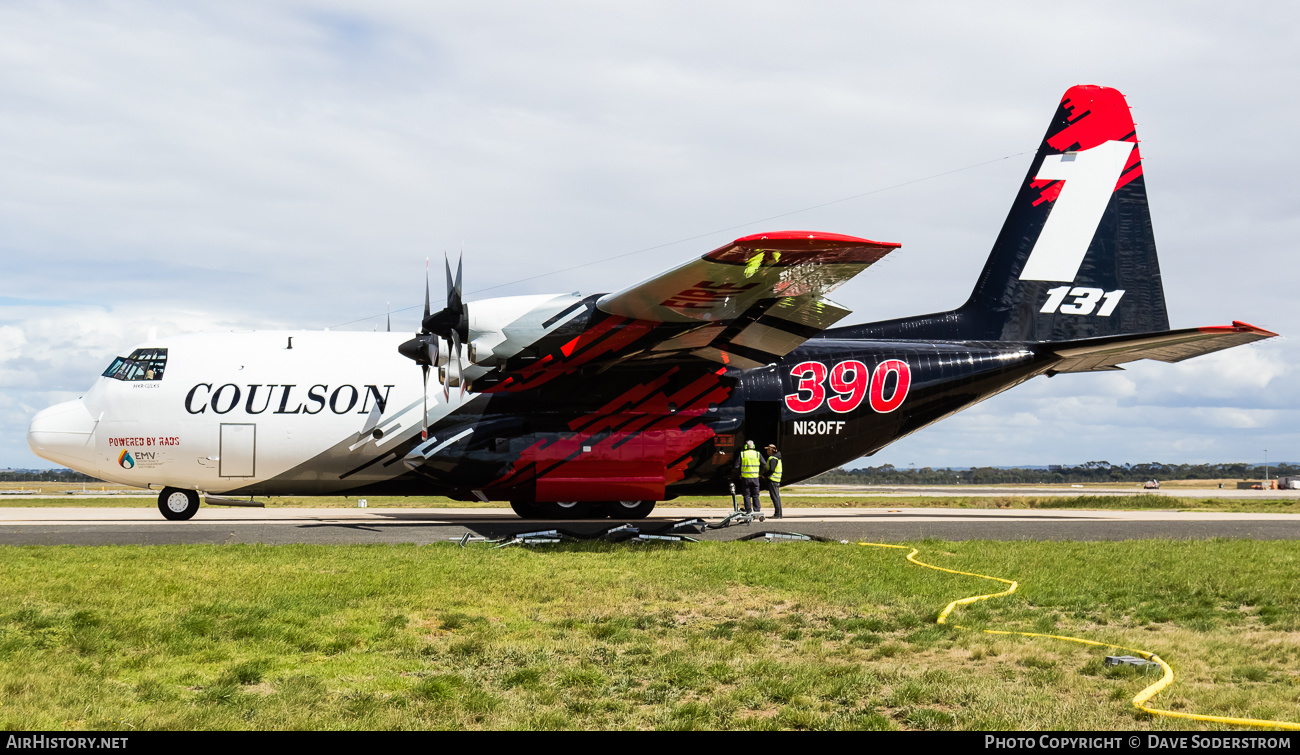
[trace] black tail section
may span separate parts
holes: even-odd
[[[1123,95],[1115,89],[1078,85],[1066,91],[969,300],[958,310],[827,331],[828,337],[963,340],[1057,341],[1169,330],[1165,301],[1149,213],[1141,159],[1132,117]]]

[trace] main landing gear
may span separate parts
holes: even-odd
[[[649,515],[656,505],[656,501],[646,501],[617,501],[605,502],[603,505],[608,516],[613,519],[628,519],[637,520],[642,519]]]
[[[177,521],[190,520],[198,510],[200,504],[198,492],[191,490],[186,490],[170,487],[165,487],[158,496],[158,507],[163,516],[168,520]]]
[[[609,517],[613,519],[630,520],[644,519],[655,507],[657,501],[550,502],[511,501],[511,507],[519,517],[526,519],[577,519]]]

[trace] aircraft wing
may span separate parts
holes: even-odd
[[[563,320],[572,324],[553,328],[531,348],[471,382],[473,392],[524,391],[580,370],[602,369],[626,362],[692,361],[745,369],[771,364],[850,313],[825,295],[901,245],[842,235],[801,231],[785,231],[743,237],[630,288],[578,302],[545,323]]]
[[[841,235],[800,231],[788,231],[746,236],[644,282],[600,298],[595,306],[607,314],[645,321],[677,325],[664,334],[669,336],[650,347],[646,355],[689,354],[726,365],[749,368],[775,361],[850,313],[824,296],[901,245]]]
[[[1231,326],[1214,326],[1136,335],[1116,336],[1080,340],[1057,344],[1053,350],[1062,360],[1050,370],[1055,373],[1098,371],[1123,369],[1118,364],[1144,359],[1150,359],[1172,363],[1236,346],[1276,336],[1278,334],[1235,320]]]

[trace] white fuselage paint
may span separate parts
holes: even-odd
[[[130,382],[100,376],[83,398],[47,409],[33,418],[28,442],[37,455],[108,481],[156,489],[165,486],[221,493],[266,481],[335,449],[360,465],[421,428],[422,382],[420,369],[396,351],[407,333],[303,332],[260,332],[195,335],[158,340],[144,346],[169,349],[163,380]],[[430,382],[429,417],[431,424],[474,395],[453,390],[445,401],[441,387]],[[316,488],[338,481],[339,464],[296,474]],[[346,486],[390,478],[407,470],[392,467],[359,473]]]
[[[140,348],[168,349],[164,379],[131,381],[100,377],[82,398],[40,411],[29,426],[28,443],[36,455],[108,481],[157,489],[166,486],[217,493],[237,490],[285,476],[274,485],[278,491],[323,493],[390,479],[408,471],[404,464],[372,465],[342,481],[339,476],[392,449],[402,440],[419,435],[425,403],[421,369],[397,350],[410,333],[272,331],[191,335],[151,341]],[[568,322],[578,311],[559,316],[582,298],[577,294],[507,297],[473,302],[470,307],[469,336],[481,352],[503,360]],[[432,371],[426,404],[430,427],[465,403],[487,398],[455,388],[445,392]],[[466,364],[465,376],[472,380],[491,368]],[[439,441],[438,453],[457,454],[456,443]],[[439,362],[449,361],[444,347]]]

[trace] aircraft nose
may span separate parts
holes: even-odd
[[[29,448],[38,456],[80,471],[95,472],[93,432],[97,423],[81,400],[75,400],[55,405],[41,411],[32,419],[27,435]]]

